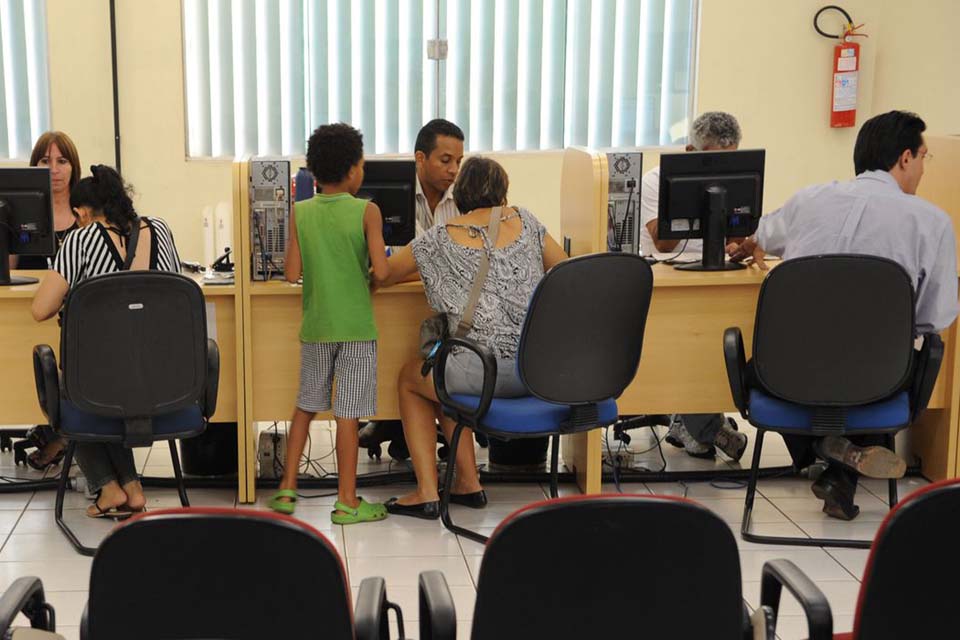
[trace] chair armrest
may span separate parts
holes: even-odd
[[[49,345],[36,345],[33,350],[33,359],[36,389],[40,407],[47,419],[49,424],[55,429],[59,429],[60,387],[59,373],[55,354]]]
[[[741,330],[736,327],[725,329],[723,340],[723,350],[729,384],[735,405],[744,419],[748,418],[747,386],[745,377],[746,363],[743,339]]]
[[[399,608],[387,601],[385,579],[378,577],[370,577],[363,580],[360,586],[354,613],[356,640],[389,640],[389,634],[388,610],[393,607],[397,611],[398,623],[401,637],[403,637],[403,627],[402,614]]]
[[[438,399],[443,407],[452,409],[462,416],[472,426],[477,426],[482,418],[487,412],[492,401],[497,377],[497,361],[490,349],[474,341],[463,338],[450,337],[443,341],[437,355],[436,365],[433,370],[435,388]],[[453,347],[464,347],[479,356],[483,367],[483,380],[480,401],[476,408],[471,408],[460,404],[453,401],[446,389],[445,372],[446,361]]]
[[[832,615],[826,596],[792,561],[782,559],[765,562],[762,571],[761,594],[760,607],[767,606],[771,608],[775,619],[777,618],[782,587],[786,587],[800,603],[807,617],[809,640],[833,640]]]
[[[218,345],[214,340],[207,339],[207,372],[203,403],[203,416],[208,419],[211,418],[216,411],[218,395],[220,364],[220,355]]]
[[[9,630],[18,614],[22,612],[29,620],[32,628],[48,631],[55,631],[55,613],[53,607],[46,602],[42,583],[38,577],[23,577],[18,579],[5,591],[0,599],[0,636],[4,636]]]
[[[455,640],[457,634],[455,606],[448,585],[442,572],[434,570],[420,573],[419,578],[419,586],[420,640]]]
[[[934,388],[944,355],[944,346],[941,338],[937,333],[923,334],[923,344],[919,353],[910,392],[911,408],[911,421],[915,420],[919,414],[927,407]]]

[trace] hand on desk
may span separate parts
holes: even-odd
[[[746,238],[741,243],[732,242],[727,245],[726,250],[731,261],[738,262],[745,262],[745,264],[754,264],[760,269],[764,271],[768,270],[769,268],[764,259],[766,254],[757,244],[753,238]]]

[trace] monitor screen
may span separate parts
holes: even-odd
[[[21,284],[33,279],[12,279],[9,274],[9,254],[48,256],[54,255],[56,247],[53,216],[50,175],[48,168],[31,167],[27,168],[0,168],[0,284]]]
[[[414,160],[369,160],[364,165],[364,180],[357,194],[358,198],[370,200],[380,208],[383,224],[384,241],[387,246],[402,246],[412,241],[416,231],[416,203],[415,196],[416,166]]]

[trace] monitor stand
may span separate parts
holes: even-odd
[[[9,259],[10,255],[10,242],[11,226],[8,220],[8,216],[3,211],[6,207],[0,206],[0,286],[9,286],[33,284],[39,282],[38,278],[19,276],[11,276]]]
[[[725,245],[726,235],[727,207],[727,193],[725,188],[720,186],[711,186],[706,189],[708,204],[708,210],[705,215],[701,215],[701,224],[703,231],[703,242],[702,261],[699,263],[676,265],[674,269],[693,271],[722,271],[744,269],[744,265],[739,263],[727,262]]]

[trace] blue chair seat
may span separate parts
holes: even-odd
[[[766,428],[797,430],[811,430],[814,407],[791,403],[768,395],[756,389],[751,389],[749,402],[750,422]],[[906,426],[910,419],[910,406],[907,392],[901,392],[885,400],[871,404],[847,408],[846,431],[864,430],[893,429]]]
[[[532,396],[523,396],[515,398],[494,398],[487,413],[482,419],[482,426],[501,433],[522,435],[547,434],[560,432],[560,424],[569,419],[570,409],[569,405],[551,403]],[[598,426],[610,424],[617,420],[619,414],[615,399],[608,399],[598,403]],[[475,409],[479,404],[479,396],[454,394],[450,397],[460,405]]]
[[[119,418],[105,417],[92,414],[82,411],[67,399],[62,399],[60,407],[60,430],[65,437],[79,440],[90,439],[106,440],[123,438],[125,432],[123,420]],[[195,404],[183,409],[153,417],[153,432],[157,440],[167,439],[198,433],[205,427],[200,407]]]

